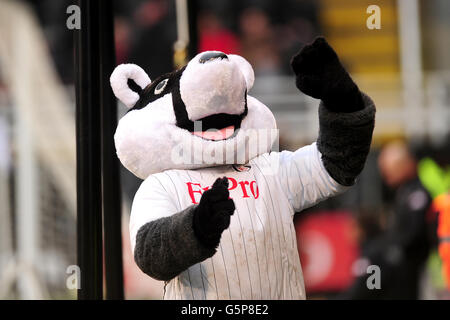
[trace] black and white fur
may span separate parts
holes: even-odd
[[[205,53],[198,54],[183,68],[162,76],[151,82],[146,73],[138,66],[131,64],[118,66],[111,76],[111,84],[115,94],[130,110],[119,122],[115,136],[117,154],[123,165],[137,176],[144,179],[151,174],[169,169],[190,169],[236,162],[235,157],[237,149],[250,150],[240,162],[245,163],[250,159],[262,153],[270,151],[271,143],[266,144],[266,149],[253,150],[245,145],[258,145],[257,137],[246,129],[276,129],[276,123],[272,113],[265,105],[248,94],[254,82],[253,69],[245,59],[236,55],[225,55],[219,52],[207,52],[206,57],[215,57],[205,60]],[[202,131],[224,128],[233,124],[236,131],[230,138],[218,141],[212,141],[193,135],[195,121],[201,121]],[[205,163],[206,153],[212,149],[219,150],[225,155],[215,163]],[[192,150],[192,161],[180,161],[182,150]]]

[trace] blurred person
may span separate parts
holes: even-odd
[[[275,30],[276,30],[278,46],[282,56],[291,56],[307,43],[309,42],[320,34],[311,22],[310,20],[300,17],[298,17],[288,21],[287,23],[276,26]],[[282,63],[283,73],[290,73],[289,63]]]
[[[131,44],[131,35],[132,31],[129,23],[125,17],[119,16],[114,18],[114,39],[115,45],[116,63],[126,63],[128,58]]]
[[[208,51],[212,50],[227,53],[239,54],[240,50],[239,49],[240,46],[238,37],[232,32],[223,26],[222,22],[216,14],[210,11],[201,12],[198,22],[199,26],[199,52]]]
[[[430,158],[426,157],[420,161],[418,167],[419,177],[424,186],[429,192],[433,199],[432,206],[433,210],[437,215],[437,236],[439,241],[438,246],[438,250],[442,263],[442,273],[447,290],[450,292],[450,169],[441,168],[437,162]]]
[[[175,18],[172,11],[171,5],[168,0],[149,0],[144,2],[134,10],[134,22],[137,28],[136,33],[130,53],[128,62],[137,64],[149,72],[150,77],[154,78],[158,75],[172,71],[173,63],[173,44],[176,39],[176,27]]]
[[[273,22],[276,35],[277,45],[283,57],[289,57],[299,50],[305,45],[321,34],[319,15],[319,3],[314,0],[289,0],[281,2],[271,2],[269,11]],[[290,67],[286,60],[282,59],[283,73],[290,73]]]
[[[439,238],[439,245],[438,250],[443,264],[442,268],[442,272],[447,290],[450,291],[450,192],[448,191],[445,193],[440,194],[433,200],[433,205],[435,209],[439,214],[437,235]]]
[[[433,242],[430,232],[431,224],[427,223],[427,215],[431,202],[431,197],[421,183],[417,174],[417,162],[405,144],[401,142],[392,142],[383,147],[378,158],[378,164],[383,180],[394,194],[393,215],[388,217],[385,231],[378,236],[366,240],[362,248],[362,256],[360,260],[361,273],[350,289],[338,296],[339,299],[419,299],[419,285],[421,274]],[[373,273],[366,273],[368,265],[375,265],[380,268],[381,280],[381,288],[369,290],[368,285],[368,279]]]
[[[241,54],[253,65],[256,75],[267,74],[276,74],[280,72],[281,65],[279,53],[275,39],[275,35],[267,14],[261,9],[254,7],[250,7],[243,11],[239,19],[240,30],[241,32]]]

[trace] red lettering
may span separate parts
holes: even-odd
[[[196,202],[195,195],[193,194],[197,193],[202,194],[201,187],[201,185],[197,183],[187,182],[188,191],[191,198],[193,204],[198,204],[198,202]],[[193,189],[193,185],[200,187],[200,189],[195,190]]]
[[[229,186],[228,190],[230,191],[236,188],[237,187],[237,183],[236,179],[235,179],[231,177],[227,177],[227,178],[229,181],[230,183],[231,181],[231,186]]]
[[[249,194],[248,196],[247,191],[245,185],[249,184],[249,182],[247,181],[242,181],[238,183],[240,184],[243,194],[243,198],[249,198]]]
[[[254,199],[258,199],[259,195],[259,189],[256,181],[242,181],[238,182],[236,179],[228,177],[228,180],[232,183],[229,186],[228,190],[236,189],[238,185],[241,187],[242,193],[242,198],[250,198],[247,187],[245,186],[249,185],[250,191]],[[209,190],[211,186],[203,187],[199,183],[187,182],[187,184],[189,195],[193,204],[198,204],[196,197],[195,198],[197,192],[201,196],[203,192]]]
[[[250,190],[254,198],[257,199],[259,196],[259,189],[257,184],[256,181],[252,181],[250,184]],[[255,185],[256,187],[253,186]]]

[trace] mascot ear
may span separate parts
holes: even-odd
[[[243,74],[247,84],[247,90],[250,90],[253,86],[255,76],[254,75],[254,71],[252,67],[248,61],[239,55],[229,54],[228,56],[230,60],[237,64]]]
[[[116,97],[125,104],[128,108],[132,108],[136,103],[139,99],[139,92],[152,82],[146,72],[140,67],[134,64],[121,64],[115,68],[110,78],[110,83],[113,91]]]

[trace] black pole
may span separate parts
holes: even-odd
[[[100,77],[101,105],[102,157],[103,219],[104,239],[105,278],[106,282],[106,299],[124,299],[123,284],[123,278],[121,216],[121,197],[120,186],[119,163],[116,155],[113,135],[117,125],[117,104],[110,85],[109,78],[116,64],[115,59],[114,33],[113,22],[113,1],[109,0],[98,0],[100,15],[98,22],[99,26]]]
[[[78,299],[84,300],[91,299],[102,299],[103,280],[102,261],[102,210],[101,170],[100,107],[99,58],[98,45],[99,41],[98,32],[98,21],[99,13],[97,1],[79,0],[79,5],[81,12],[81,29],[75,32],[76,93],[76,131],[77,153],[77,245],[78,265],[81,271],[81,286],[78,292]]]
[[[197,24],[198,18],[198,0],[187,0],[188,14],[189,35],[188,56],[188,61],[194,57],[198,52],[198,22]]]

